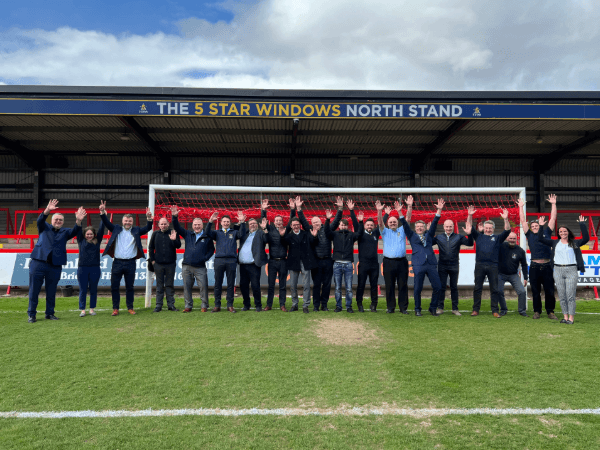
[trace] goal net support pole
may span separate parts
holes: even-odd
[[[414,187],[390,188],[275,187],[219,186],[160,185],[149,185],[149,207],[155,219],[153,224],[157,224],[157,216],[171,219],[169,207],[176,204],[181,210],[190,210],[188,219],[197,215],[207,220],[213,211],[231,212],[241,210],[248,216],[256,217],[260,216],[260,201],[264,198],[268,199],[272,209],[281,208],[270,213],[289,214],[287,199],[301,195],[304,202],[303,208],[309,221],[312,215],[324,216],[325,209],[335,209],[333,201],[336,195],[355,200],[355,211],[365,211],[365,219],[377,215],[373,203],[378,199],[390,207],[398,199],[405,199],[407,195],[417,196],[412,216],[413,220],[421,219],[430,221],[435,213],[434,205],[438,197],[446,199],[446,208],[441,215],[457,222],[465,219],[467,205],[474,204],[477,209],[480,201],[493,203],[493,208],[484,208],[482,219],[496,217],[500,208],[510,209],[512,221],[520,226],[520,246],[526,251],[525,238],[515,203],[518,198],[526,200],[526,191],[524,187],[492,188],[424,188]],[[146,267],[146,280],[145,307],[151,307],[153,275]],[[148,232],[148,243],[151,238],[153,230]],[[180,222],[185,214],[180,213]]]

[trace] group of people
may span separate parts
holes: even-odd
[[[547,228],[543,218],[526,223],[523,200],[519,200],[521,220],[531,253],[531,266],[529,270],[524,250],[517,245],[517,234],[511,231],[507,210],[503,210],[504,232],[494,235],[495,223],[490,220],[473,227],[474,207],[470,205],[463,235],[455,232],[455,223],[449,219],[443,223],[444,233],[435,234],[445,203],[443,199],[438,199],[435,216],[429,225],[421,220],[415,221],[414,232],[409,225],[413,206],[413,196],[393,204],[399,217],[391,216],[392,207],[376,202],[377,220],[355,213],[353,200],[345,201],[354,228],[351,232],[348,220],[343,218],[344,201],[340,196],[335,200],[336,214],[327,209],[325,224],[315,215],[308,221],[304,214],[301,196],[289,200],[290,213],[287,225],[281,215],[275,216],[271,225],[267,219],[268,199],[261,201],[261,217],[247,220],[242,212],[237,212],[237,226],[227,214],[220,218],[220,228],[213,227],[220,214],[214,211],[205,228],[201,217],[193,218],[191,231],[183,228],[178,220],[179,208],[171,206],[172,226],[165,217],[161,218],[148,244],[148,264],[157,280],[155,312],[162,311],[165,295],[168,310],[175,311],[174,281],[180,237],[186,242],[182,266],[185,305],[183,313],[193,311],[193,284],[199,287],[202,313],[209,310],[207,263],[214,255],[214,313],[221,311],[223,281],[227,278],[226,302],[228,311],[234,314],[234,289],[238,265],[244,312],[251,309],[250,288],[256,312],[272,310],[277,283],[280,309],[286,311],[287,278],[289,274],[292,303],[289,311],[299,311],[298,285],[303,287],[303,312],[308,314],[311,303],[311,279],[313,311],[328,311],[332,279],[335,283],[335,312],[343,312],[342,293],[345,289],[345,310],[354,313],[352,283],[355,242],[358,244],[358,281],[356,303],[359,312],[364,312],[363,297],[368,279],[370,284],[370,311],[377,312],[379,267],[378,250],[380,236],[383,243],[383,273],[386,291],[386,312],[408,314],[408,284],[409,266],[406,256],[407,238],[411,245],[414,282],[415,315],[422,316],[421,292],[427,275],[433,291],[428,310],[433,317],[444,313],[446,286],[450,283],[452,312],[459,317],[458,301],[459,252],[462,246],[476,245],[472,317],[479,315],[483,285],[486,277],[490,286],[492,314],[499,318],[507,313],[503,284],[510,283],[518,295],[518,313],[527,318],[525,287],[529,278],[533,295],[534,320],[542,314],[541,287],[545,292],[545,310],[550,319],[558,320],[555,314],[554,282],[557,288],[565,323],[574,322],[577,272],[585,270],[580,248],[589,238],[584,217],[580,216],[581,238],[577,240],[566,226],[558,228],[559,240],[550,239],[556,220],[556,196],[550,195],[548,201],[553,205]],[[80,288],[79,301],[80,315],[85,316],[87,293],[90,292],[89,314],[95,315],[101,254],[112,256],[111,289],[114,316],[119,315],[121,278],[125,278],[126,304],[129,313],[134,315],[134,284],[137,259],[144,258],[141,237],[153,229],[153,215],[147,208],[147,226],[133,226],[133,215],[125,214],[120,225],[111,223],[106,212],[106,202],[100,202],[101,224],[97,232],[93,227],[80,228],[86,213],[82,206],[76,213],[76,225],[71,229],[63,227],[65,217],[57,211],[52,215],[51,225],[46,222],[48,215],[57,209],[58,200],[51,200],[37,221],[39,238],[31,254],[28,321],[34,323],[41,285],[46,284],[46,319],[58,320],[54,313],[56,289],[66,257],[66,242],[76,236],[79,247],[79,263],[77,275]],[[261,268],[267,264],[268,278],[267,302],[263,310],[260,285]],[[106,228],[112,233],[103,253],[100,246]],[[435,244],[439,249],[439,261],[432,248]]]

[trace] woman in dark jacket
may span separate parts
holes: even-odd
[[[80,317],[85,317],[86,300],[88,288],[90,293],[90,315],[96,315],[94,310],[97,302],[97,289],[101,274],[100,263],[101,244],[103,237],[105,228],[102,222],[97,233],[92,226],[87,227],[77,235],[77,239],[79,248],[79,255],[77,276],[79,287],[79,309],[81,310]]]
[[[584,272],[585,270],[582,254],[580,248],[588,242],[589,236],[584,216],[579,215],[579,223],[582,237],[576,239],[571,231],[567,227],[563,226],[559,227],[558,232],[560,239],[556,240],[546,239],[540,232],[539,242],[552,248],[552,260],[554,268],[554,278],[559,298],[562,311],[564,317],[560,323],[573,324],[574,320],[576,300],[576,292],[578,277],[578,272]]]

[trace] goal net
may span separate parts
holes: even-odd
[[[336,214],[336,197],[341,196],[344,200],[344,218],[350,219],[350,213],[345,204],[347,199],[353,200],[355,213],[363,212],[365,220],[369,218],[377,219],[376,200],[392,208],[391,216],[398,216],[393,204],[398,200],[404,204],[402,212],[406,212],[405,198],[412,194],[414,201],[411,222],[419,220],[430,222],[435,215],[438,198],[444,198],[445,206],[440,222],[450,219],[455,222],[455,231],[459,231],[458,224],[467,220],[467,209],[469,205],[475,206],[474,224],[490,219],[496,221],[497,225],[501,224],[500,215],[503,209],[508,209],[511,225],[520,237],[521,247],[526,240],[521,236],[519,211],[516,202],[520,197],[525,199],[525,188],[331,188],[288,187],[284,188],[262,187],[209,186],[150,185],[149,196],[149,206],[155,217],[155,229],[159,219],[164,217],[171,221],[171,206],[177,206],[179,210],[178,219],[183,225],[198,217],[206,222],[216,210],[220,216],[229,215],[236,224],[238,211],[242,211],[247,219],[254,218],[259,219],[261,215],[261,203],[263,199],[268,199],[267,219],[272,223],[277,214],[283,216],[285,223],[290,214],[289,199],[300,196],[303,202],[302,209],[307,219],[317,216],[324,220],[328,209]],[[147,303],[149,301],[153,277],[149,276],[147,280]]]

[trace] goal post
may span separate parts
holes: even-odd
[[[355,202],[355,211],[363,211],[365,219],[376,218],[377,212],[374,204],[377,199],[384,204],[393,208],[395,201],[403,200],[409,195],[413,195],[415,199],[411,221],[420,220],[431,221],[435,215],[437,199],[443,197],[446,203],[441,220],[451,219],[456,223],[466,221],[468,205],[474,205],[477,211],[474,216],[474,225],[479,221],[498,218],[502,209],[507,208],[513,229],[520,228],[520,246],[526,251],[525,239],[516,202],[520,198],[525,200],[526,191],[525,187],[437,188],[404,187],[400,188],[355,188],[321,187],[269,187],[223,186],[161,185],[155,184],[149,186],[149,207],[154,217],[155,228],[159,218],[165,217],[171,222],[170,207],[174,205],[180,209],[179,218],[180,222],[191,222],[194,217],[199,217],[206,221],[215,210],[221,215],[228,214],[235,220],[237,211],[243,211],[248,219],[261,217],[260,206],[263,199],[269,199],[268,218],[271,222],[276,215],[289,216],[289,198],[302,197],[303,203],[302,209],[306,216],[307,220],[316,215],[324,219],[326,209],[335,210],[335,200],[338,195],[344,197],[344,201],[349,198]],[[150,308],[153,280],[152,273],[146,268],[146,283],[145,306]],[[349,218],[349,211],[344,207],[344,214]],[[148,238],[149,242],[153,231],[149,231]]]

